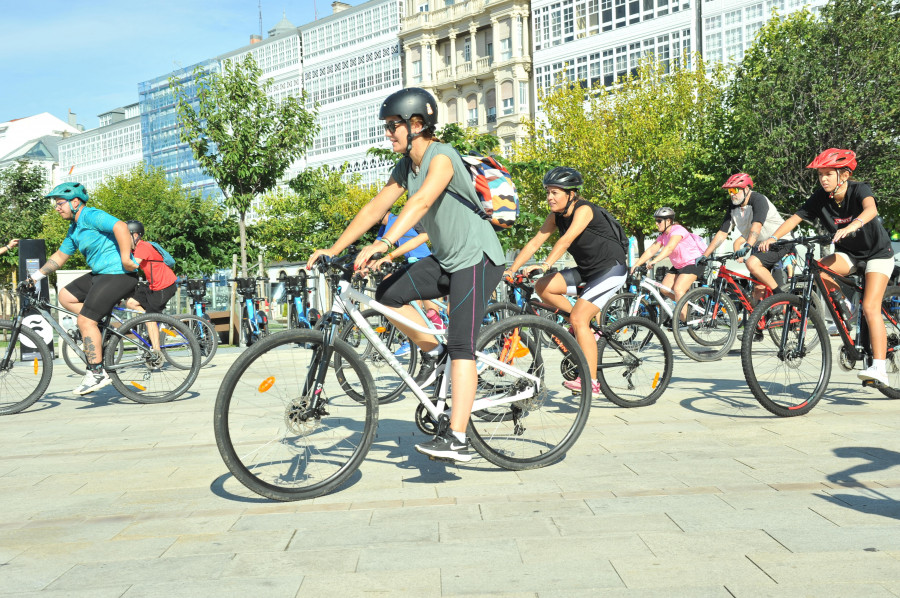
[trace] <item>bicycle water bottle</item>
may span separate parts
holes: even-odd
[[[443,330],[445,327],[444,323],[441,317],[436,310],[430,308],[426,311],[426,315],[428,318],[434,325],[437,330]]]
[[[843,295],[839,289],[834,289],[829,294],[829,296],[837,307],[842,318],[846,321],[850,320],[852,312],[852,308],[851,304],[847,298],[843,296]]]

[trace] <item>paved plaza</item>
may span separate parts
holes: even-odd
[[[168,404],[140,405],[120,398],[112,386],[82,398],[70,393],[80,380],[58,359],[49,393],[27,411],[0,419],[0,596],[144,597],[498,596],[521,597],[900,597],[900,403],[858,385],[854,375],[835,367],[831,387],[819,405],[806,416],[781,420],[759,407],[745,386],[737,350],[719,362],[701,364],[682,357],[677,348],[673,382],[657,405],[626,410],[596,399],[585,432],[562,463],[524,473],[501,470],[479,458],[458,467],[428,460],[412,448],[423,437],[412,422],[414,403],[410,397],[380,408],[380,431],[366,461],[344,489],[311,502],[276,503],[252,494],[232,478],[216,450],[212,422],[215,392],[239,350],[222,348],[187,396]]]

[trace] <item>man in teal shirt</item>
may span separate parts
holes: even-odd
[[[71,221],[67,234],[59,248],[31,278],[36,282],[59,269],[76,250],[81,252],[92,271],[78,278],[59,292],[59,301],[66,308],[78,315],[77,324],[82,336],[88,365],[84,380],[74,391],[78,395],[88,394],[111,383],[110,376],[102,369],[102,340],[98,325],[98,321],[110,313],[114,305],[132,292],[137,282],[137,266],[131,255],[131,237],[126,223],[96,208],[87,208],[88,193],[81,183],[64,183],[55,187],[45,198],[53,200],[56,211],[63,219]]]

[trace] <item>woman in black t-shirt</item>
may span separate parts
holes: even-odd
[[[886,331],[880,312],[885,290],[894,267],[893,254],[888,233],[877,218],[878,210],[871,188],[867,184],[849,180],[851,173],[857,165],[855,153],[849,150],[832,148],[821,153],[806,167],[817,169],[821,188],[815,191],[802,207],[774,232],[772,237],[760,244],[761,250],[766,250],[771,242],[780,238],[792,230],[803,220],[817,220],[833,237],[835,253],[820,260],[821,264],[843,276],[856,271],[861,262],[865,262],[865,287],[862,308],[868,324],[874,361],[872,365],[858,374],[861,380],[873,380],[887,386],[888,382],[885,363],[887,344]],[[823,274],[823,280],[829,293],[839,290],[838,284]]]
[[[555,231],[559,230],[560,235],[542,264],[530,268],[547,270],[568,251],[575,261],[576,267],[548,274],[537,281],[535,288],[541,299],[568,314],[576,340],[583,351],[590,371],[597,372],[597,341],[590,327],[590,322],[599,312],[612,295],[624,284],[627,274],[625,251],[602,208],[583,199],[578,192],[583,183],[582,175],[574,168],[558,167],[548,171],[543,180],[550,212],[540,230],[523,248],[506,274],[511,274],[524,265]],[[568,388],[576,390],[581,388],[582,381],[577,378],[563,384]],[[595,378],[592,382],[592,395],[600,396],[600,384]],[[573,307],[566,296],[578,294],[578,299]],[[578,285],[583,282],[585,287],[579,290]]]

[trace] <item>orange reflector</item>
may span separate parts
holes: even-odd
[[[380,326],[374,328],[375,331],[380,334],[384,333],[386,331],[386,327]]]
[[[518,343],[513,353],[513,358],[520,358],[528,355],[529,351],[527,347],[520,343]]]
[[[176,332],[170,329],[164,328],[163,331],[166,334],[171,337],[173,337],[177,336]]]
[[[657,372],[654,377],[652,385],[651,384],[652,390],[656,388],[658,384],[660,376],[660,372]]]
[[[274,384],[275,378],[271,376],[262,381],[258,388],[259,392],[267,392]]]
[[[139,390],[143,391],[147,390],[146,387],[145,387],[134,381],[131,381],[130,384]]]
[[[39,362],[37,358],[33,359],[33,364],[34,374],[37,375],[39,371]]]

